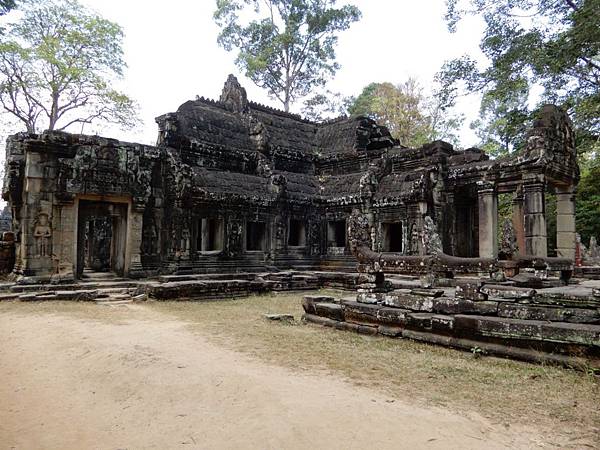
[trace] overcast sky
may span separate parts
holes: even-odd
[[[125,31],[124,52],[128,66],[122,88],[140,104],[144,126],[136,130],[123,132],[91,125],[84,129],[85,133],[108,134],[121,139],[151,144],[155,142],[157,133],[154,118],[159,115],[176,110],[180,104],[198,95],[218,99],[227,74],[234,73],[245,87],[251,100],[279,107],[266,93],[240,74],[234,64],[234,54],[226,52],[216,45],[217,28],[212,19],[215,0],[79,0],[103,16],[120,24]],[[411,76],[418,78],[426,86],[446,59],[477,51],[482,25],[476,20],[462,23],[457,34],[449,34],[443,20],[445,0],[353,0],[363,13],[363,18],[340,36],[337,52],[338,60],[342,67],[328,88],[346,95],[357,95],[368,83],[387,81],[399,83]],[[476,117],[478,108],[478,98],[465,98],[460,105],[467,117],[467,124]],[[467,147],[476,143],[475,137],[466,124],[462,134],[462,144]]]

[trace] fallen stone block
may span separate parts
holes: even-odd
[[[302,305],[305,312],[311,314],[316,314],[315,305],[314,307],[315,302],[328,303],[334,303],[335,301],[334,297],[330,296],[320,295],[305,295],[302,300]]]
[[[429,297],[440,297],[444,294],[444,290],[426,289],[413,289],[409,291],[410,295]]]
[[[385,325],[379,325],[377,329],[379,334],[386,336],[393,337],[397,337],[402,335],[402,331],[403,329],[404,328]]]
[[[466,314],[489,315],[496,315],[498,306],[498,302],[492,301],[475,301],[459,298],[440,297],[433,300],[433,312],[447,314]]]
[[[403,309],[408,309],[414,311],[429,312],[433,312],[433,298],[431,297],[409,296],[401,294],[392,293],[383,294],[380,301],[383,305],[395,307]]]
[[[333,303],[328,303],[316,302],[315,305],[315,310],[317,315],[329,318],[333,320],[344,321],[344,313],[342,309],[341,305]]]
[[[543,323],[541,326],[543,339],[546,341],[561,343],[570,343],[600,347],[600,325],[567,323],[560,323],[554,322],[552,323]]]
[[[358,333],[359,331],[359,325],[354,323],[342,322],[335,322],[334,328],[338,330],[345,331],[349,331]]]
[[[528,299],[532,298],[536,295],[536,291],[534,289],[515,287],[517,286],[507,286],[499,285],[487,284],[481,287],[481,292],[491,297],[507,299]]]
[[[377,313],[381,306],[361,303],[354,301],[341,301],[345,321],[360,324],[377,324],[378,322]]]
[[[487,294],[481,292],[482,282],[474,282],[472,283],[462,283],[457,285],[455,289],[455,297],[475,301],[484,301],[488,299]]]
[[[431,329],[431,324],[432,318],[435,314],[427,313],[411,313],[407,315],[407,322],[406,326],[410,328],[417,329]]]
[[[532,303],[550,305],[558,305],[568,307],[591,308],[589,309],[600,308],[600,298],[588,295],[587,296],[575,295],[558,292],[538,292],[537,295],[529,301]]]
[[[500,303],[498,307],[498,316],[517,319],[528,320],[538,320],[577,323],[600,323],[600,312],[596,309],[570,308],[565,307],[539,306],[528,304]]]
[[[407,322],[407,316],[412,311],[403,309],[391,307],[381,307],[377,312],[377,318],[378,322],[388,325],[403,327]]]
[[[470,334],[511,339],[517,339],[542,340],[541,321],[534,321],[492,317],[464,315],[455,315],[454,328],[463,334]]]
[[[293,322],[295,320],[293,315],[289,314],[264,314],[263,317],[268,320],[272,321]]]
[[[454,328],[454,317],[445,315],[435,315],[431,317],[431,327],[432,331],[442,333],[451,333]]]
[[[361,334],[366,335],[370,335],[372,336],[378,334],[378,327],[372,326],[363,325],[359,325],[358,328],[358,333]]]

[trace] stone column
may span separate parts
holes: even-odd
[[[479,228],[479,258],[496,258],[498,254],[498,199],[492,183],[484,182],[478,182]]]
[[[575,258],[576,236],[575,213],[575,194],[573,186],[556,186],[556,197],[557,201],[556,205],[557,215],[557,256],[573,259]]]
[[[516,236],[517,244],[519,250],[519,254],[525,254],[525,231],[524,227],[523,204],[523,193],[520,187],[515,193],[512,202],[512,221]]]
[[[127,233],[127,247],[125,257],[125,276],[136,276],[143,275],[143,268],[141,262],[142,227],[143,219],[143,207],[131,203],[128,208]]]
[[[455,192],[451,191],[446,193],[446,211],[444,215],[448,233],[446,233],[446,237],[444,240],[444,251],[452,255],[457,255],[457,232],[455,196]]]
[[[528,180],[523,184],[524,200],[523,205],[525,237],[525,250],[524,254],[532,256],[547,257],[547,235],[545,215],[545,183],[542,176],[534,179]]]

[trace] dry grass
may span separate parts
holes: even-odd
[[[157,321],[157,312],[188,322],[192,330],[223,346],[248,353],[268,362],[298,370],[325,371],[359,385],[372,387],[391,396],[422,404],[441,406],[466,414],[476,412],[503,424],[535,425],[564,435],[582,438],[600,445],[600,379],[581,372],[490,357],[475,358],[471,353],[406,340],[364,336],[298,322],[294,325],[268,321],[263,318],[264,313],[289,313],[299,319],[302,313],[300,302],[302,294],[277,294],[230,301],[194,302],[152,302],[131,308],[98,306],[92,303],[54,302],[29,304],[0,302],[0,312],[20,315],[41,314],[56,314],[120,325],[132,320]]]
[[[364,336],[313,325],[298,324],[294,325],[268,321],[261,316],[266,313],[289,313],[299,319],[302,313],[300,302],[301,294],[280,294],[254,297],[236,301],[151,303],[152,308],[190,322],[193,329],[222,345],[254,355],[268,362],[289,367],[295,370],[314,369],[325,370],[345,378],[358,385],[369,386],[392,395],[424,404],[442,406],[463,412],[474,411],[501,423],[520,423],[553,428],[560,424],[561,431],[600,440],[600,387],[598,378],[584,373],[551,366],[536,365],[492,357],[475,358],[471,353],[406,340]]]

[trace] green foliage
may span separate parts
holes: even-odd
[[[221,30],[217,41],[227,52],[237,48],[236,64],[254,83],[268,91],[270,95],[279,100],[288,112],[291,103],[309,94],[316,88],[324,86],[329,77],[333,76],[340,66],[335,61],[335,48],[338,39],[337,34],[349,28],[352,23],[360,19],[361,13],[355,6],[349,5],[335,8],[336,0],[216,0],[217,9],[214,14],[215,21]],[[256,16],[246,24],[242,24],[242,17],[248,16],[252,7]]]
[[[6,34],[0,45],[0,103],[4,109],[23,123],[29,132],[35,132],[42,127],[52,130],[62,130],[73,124],[83,124],[98,120],[114,122],[129,128],[137,123],[136,109],[133,100],[112,88],[115,78],[121,77],[125,64],[123,58],[122,43],[123,33],[120,26],[87,11],[74,0],[50,0],[43,2],[30,2],[24,7],[23,16],[19,21],[8,25]]]
[[[392,135],[399,140],[401,144],[410,147],[418,147],[433,140],[442,139],[455,143],[459,140],[455,133],[462,123],[462,117],[453,115],[441,105],[436,95],[429,97],[423,94],[423,89],[415,79],[410,78],[404,83],[397,85],[388,82],[384,83],[372,83],[364,88],[361,94],[351,101],[347,111],[354,116],[362,115],[367,116],[388,127]]]
[[[510,139],[520,140],[520,121],[530,115],[527,105],[532,87],[536,86],[542,89],[541,102],[550,102],[563,106],[572,116],[579,136],[579,153],[597,152],[600,126],[600,0],[447,0],[447,20],[450,30],[454,31],[461,19],[468,15],[476,15],[484,19],[486,27],[480,48],[490,63],[484,67],[468,56],[446,62],[439,76],[447,95],[451,98],[459,93],[459,85],[468,92],[479,92],[483,94],[482,112],[490,118],[475,125],[491,138],[483,141],[495,141],[500,152],[511,147]],[[465,3],[469,8],[462,8]]]
[[[587,244],[592,236],[600,238],[600,165],[597,165],[583,171],[577,190],[576,204],[577,208],[576,215],[576,227],[582,238],[582,241]]]
[[[15,0],[0,0],[0,15],[3,15],[7,13],[11,10],[16,6]]]

